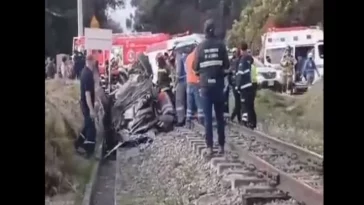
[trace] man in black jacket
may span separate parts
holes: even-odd
[[[220,146],[219,153],[223,153],[225,141],[224,128],[224,76],[229,67],[229,63],[228,54],[224,43],[215,36],[215,23],[210,19],[205,22],[204,31],[206,39],[200,44],[197,47],[194,65],[195,74],[200,76],[200,93],[205,119],[205,126],[206,142],[208,149],[208,156],[213,155],[212,107],[214,107],[217,122],[218,142]]]
[[[242,42],[241,45],[241,56],[239,61],[238,68],[236,75],[236,88],[240,91],[242,99],[243,102],[244,100],[244,105],[248,115],[248,121],[247,126],[253,129],[256,127],[256,115],[254,106],[254,102],[255,94],[253,86],[252,87],[251,70],[252,65],[254,62],[254,60],[251,55],[249,55],[247,51],[248,47],[246,42]]]
[[[94,119],[95,121],[96,113],[94,108],[95,100],[95,84],[93,72],[95,64],[95,61],[92,55],[89,55],[86,60],[86,65],[81,72],[80,81],[81,101],[80,99],[81,106],[81,110],[83,114],[84,118],[84,126],[78,138],[75,142],[75,147],[77,151],[79,147],[83,147],[86,151],[87,157],[91,157],[94,152],[96,140],[96,129]]]
[[[240,92],[237,88],[236,90],[236,76],[238,64],[239,64],[240,57],[239,53],[241,52],[235,51],[230,63],[231,74],[229,77],[229,83],[232,89],[234,97],[234,106],[233,111],[231,115],[230,120],[233,121],[237,116],[237,120],[240,124],[242,122],[242,118],[241,99]]]

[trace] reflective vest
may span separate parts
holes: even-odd
[[[196,51],[195,50],[189,54],[186,59],[186,67],[187,79],[187,83],[191,83],[195,84],[199,83],[199,78],[195,73],[193,69],[194,60],[195,60]]]
[[[256,83],[257,81],[258,74],[257,69],[255,65],[252,65],[251,72],[251,79],[252,83]]]

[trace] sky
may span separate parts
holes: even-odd
[[[127,0],[125,1],[125,5],[122,9],[122,7],[120,7],[114,10],[110,9],[109,8],[108,13],[112,20],[119,23],[121,26],[123,30],[123,32],[127,33],[131,33],[132,31],[132,30],[127,28],[126,25],[126,19],[130,17],[131,13],[134,16],[136,9],[136,7],[133,7],[131,4],[131,0]]]

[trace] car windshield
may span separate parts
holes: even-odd
[[[194,42],[184,42],[186,43],[181,43],[176,45],[175,50],[176,53],[188,53],[192,52],[195,47],[196,47],[196,43]]]
[[[269,57],[271,61],[271,64],[279,64],[283,55],[285,51],[285,48],[275,48],[273,49],[267,49],[266,52],[266,57],[270,56]]]

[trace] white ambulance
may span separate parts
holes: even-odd
[[[260,57],[265,65],[276,68],[279,68],[281,58],[283,57],[286,47],[289,46],[293,48],[292,51],[297,60],[300,56],[301,57],[306,60],[307,54],[311,52],[313,55],[313,59],[318,69],[321,77],[323,74],[323,47],[323,32],[320,28],[316,27],[288,27],[286,28],[272,28],[262,35],[262,47]],[[316,73],[315,82],[320,79],[319,78]]]

